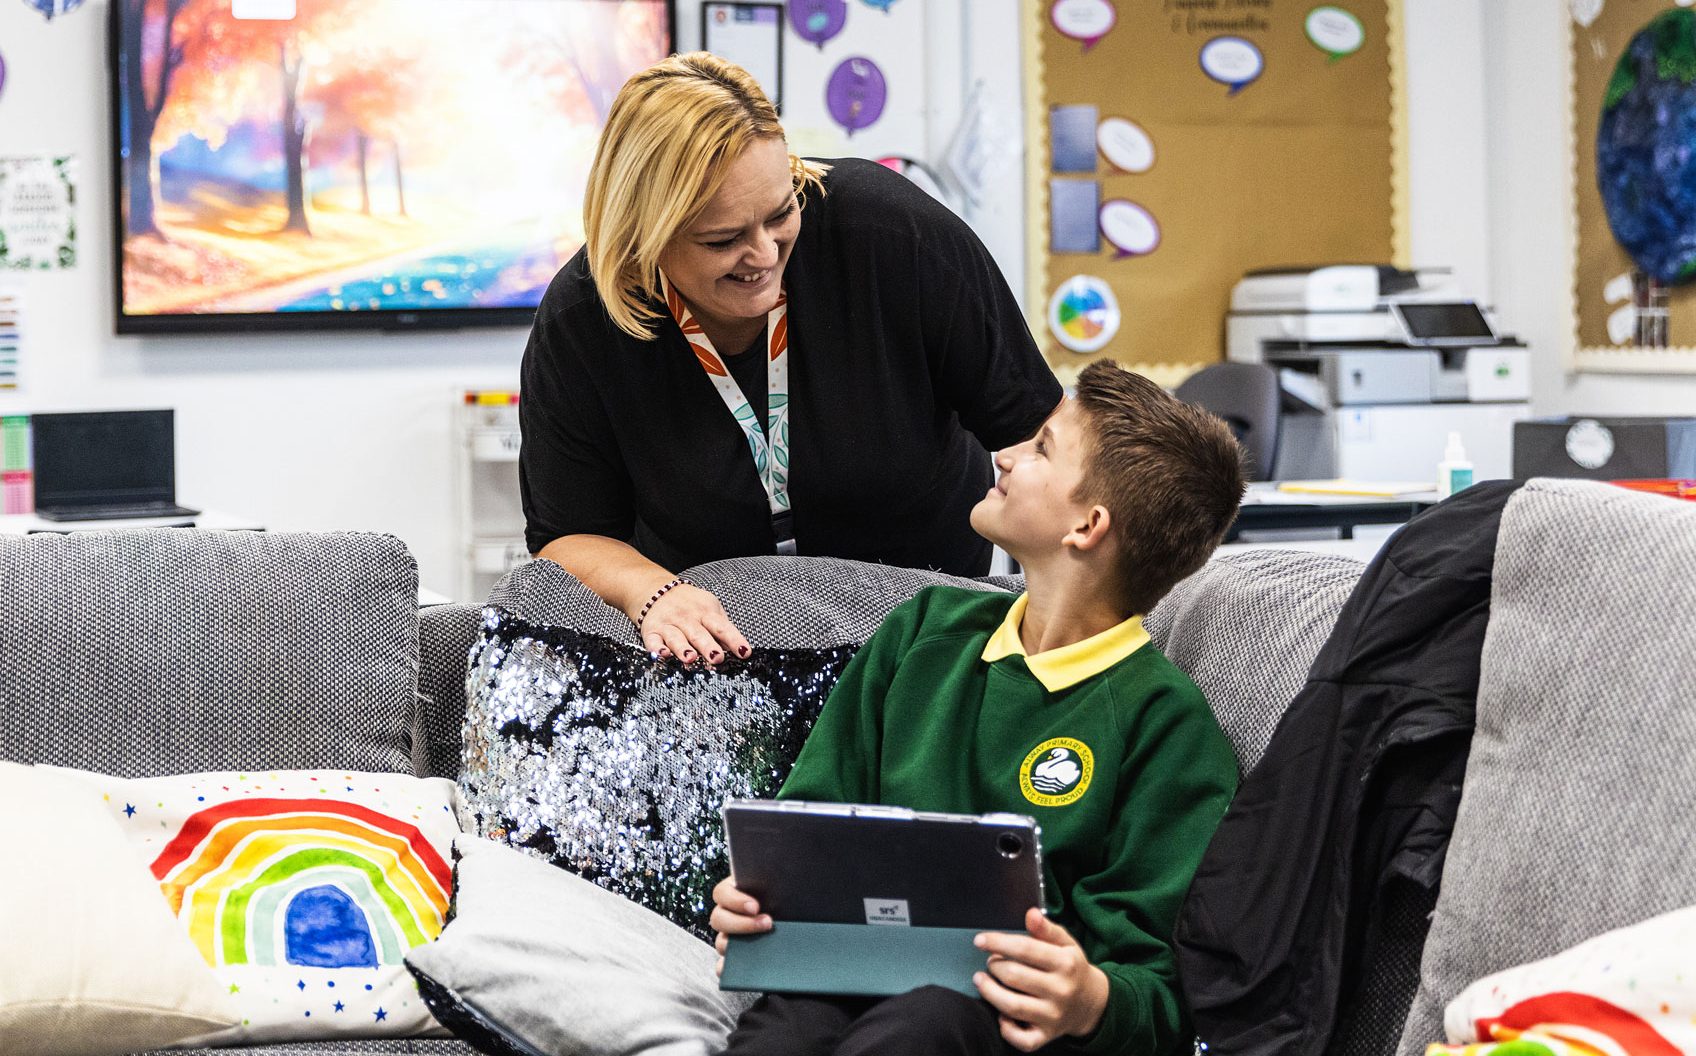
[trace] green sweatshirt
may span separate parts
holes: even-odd
[[[1152,645],[1137,617],[1086,641],[1026,658],[1017,633],[1026,599],[998,593],[932,586],[896,609],[844,670],[779,798],[894,805],[923,810],[968,813],[1003,811],[1034,815],[1041,827],[1047,913],[1068,930],[1110,981],[1110,997],[1098,1030],[1078,1046],[1083,1052],[1164,1056],[1190,1047],[1170,942],[1178,910],[1196,867],[1237,785],[1233,752],[1197,687]]]

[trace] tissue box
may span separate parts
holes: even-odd
[[[1512,452],[1513,477],[1520,479],[1541,476],[1609,480],[1648,478],[1696,478],[1696,418],[1594,417],[1571,416],[1528,420],[1514,424]]]

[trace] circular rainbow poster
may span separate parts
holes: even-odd
[[[1105,347],[1118,331],[1122,316],[1114,293],[1105,281],[1090,275],[1076,275],[1061,283],[1056,289],[1049,303],[1048,319],[1051,330],[1057,340],[1069,350],[1081,353],[1093,353]]]

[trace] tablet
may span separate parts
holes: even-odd
[[[963,815],[913,811],[898,807],[732,799],[722,809],[732,871],[738,886],[756,899],[775,922],[772,932],[730,939],[721,980],[724,989],[870,995],[897,994],[927,984],[944,985],[976,997],[972,976],[987,960],[971,941],[982,930],[1023,931],[1026,910],[1043,905],[1040,830],[1032,817],[1010,814]]]
[[[1499,339],[1484,313],[1474,301],[1436,303],[1418,302],[1391,302],[1390,311],[1399,324],[1408,345],[1423,347],[1473,347],[1498,344]]]

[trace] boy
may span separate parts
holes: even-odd
[[[1235,757],[1198,689],[1149,643],[1140,620],[1173,585],[1202,566],[1230,525],[1244,488],[1241,451],[1224,423],[1113,364],[1095,363],[1032,440],[998,454],[999,480],[970,514],[972,526],[1024,566],[1027,592],[1019,597],[934,586],[896,609],[844,671],[781,792],[781,798],[891,804],[927,811],[1032,813],[1042,827],[1047,914],[1034,906],[1026,915],[1027,934],[985,933],[975,939],[987,962],[974,979],[982,1001],[934,985],[887,999],[768,994],[747,1011],[731,1038],[728,1054],[989,1053],[1036,1050],[1060,1038],[1080,1052],[1166,1056],[1188,1046],[1169,941],[1179,904],[1237,782]],[[728,878],[716,887],[713,921],[722,955],[727,935],[767,931],[772,921]]]

